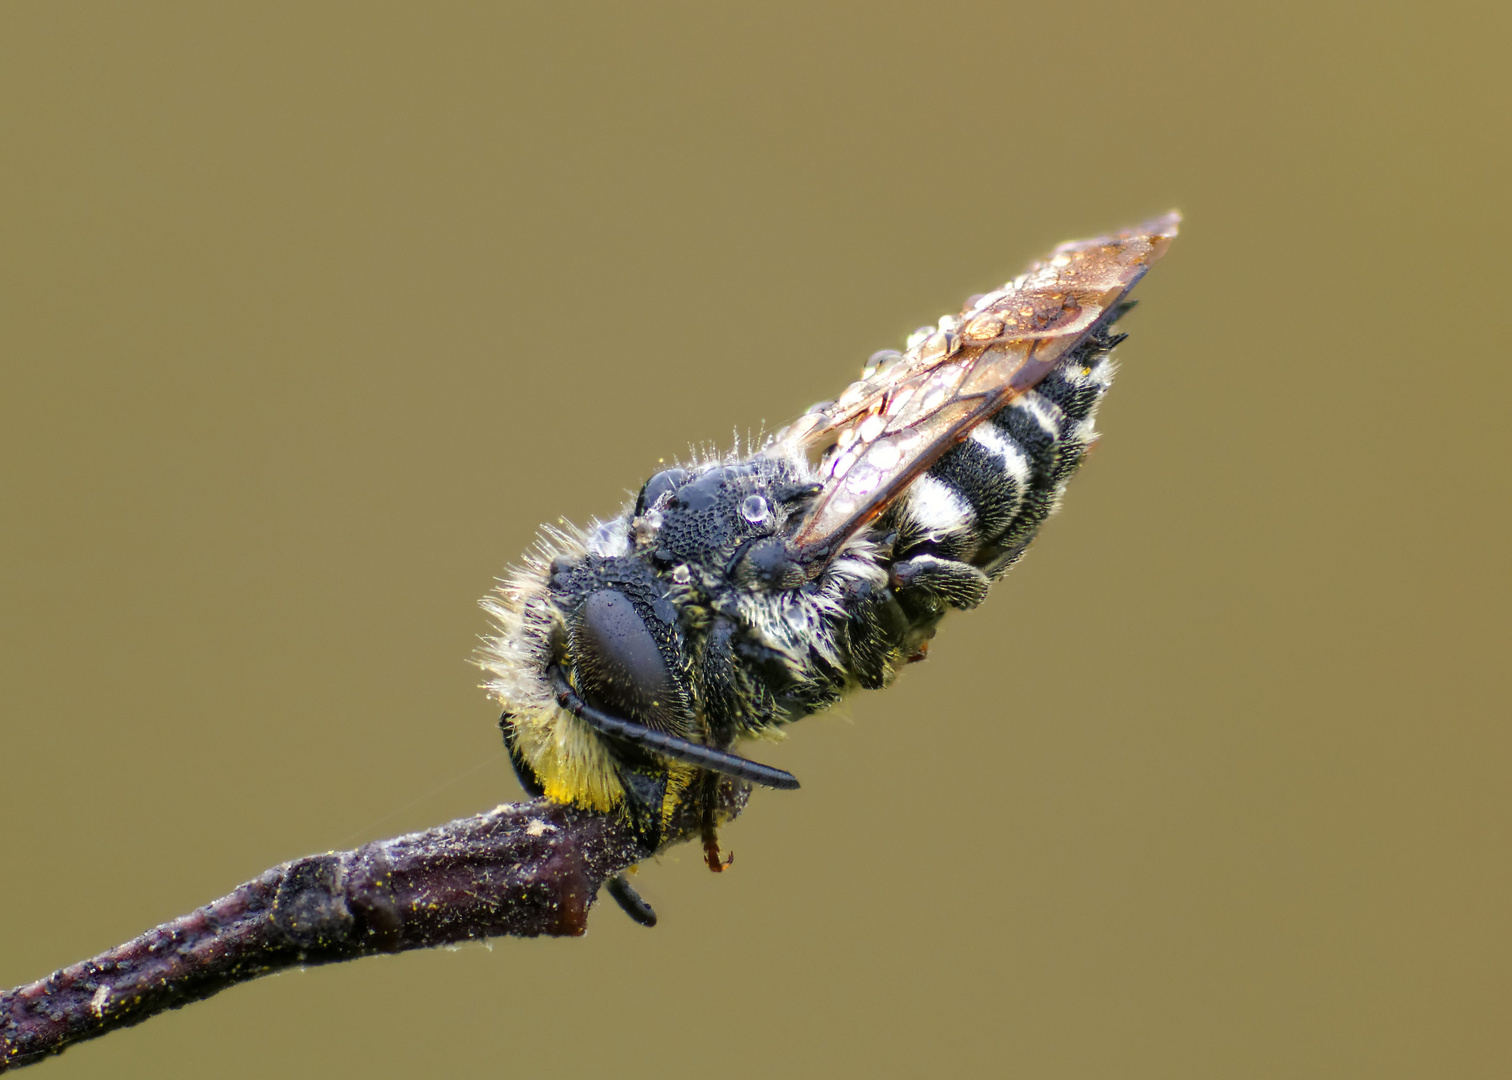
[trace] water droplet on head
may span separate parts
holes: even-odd
[[[674,582],[681,584],[685,584],[689,582],[691,578],[691,573],[689,567],[685,564],[679,564],[671,570],[671,577]]]
[[[663,523],[663,514],[659,511],[652,511],[634,519],[631,532],[631,538],[636,543],[647,543],[657,536]]]
[[[750,495],[740,505],[740,514],[747,522],[753,525],[763,525],[771,519],[771,509],[766,499],[760,495]]]

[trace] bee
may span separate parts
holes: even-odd
[[[656,849],[674,812],[696,800],[707,864],[721,871],[715,791],[720,775],[781,790],[799,787],[794,775],[735,753],[739,741],[778,737],[786,724],[831,706],[855,688],[884,689],[909,662],[922,660],[946,611],[975,608],[1020,556],[1053,510],[1095,436],[1093,415],[1113,376],[1114,325],[1133,305],[1127,294],[1176,237],[1179,215],[1173,213],[1124,232],[1061,245],[1018,277],[909,336],[905,351],[879,351],[837,399],[816,405],[747,456],[732,454],[657,471],[619,515],[583,530],[546,529],[534,554],[482,602],[497,626],[478,656],[513,766],[526,790],[560,803],[626,815],[649,849]],[[655,917],[621,877],[610,891],[633,918]]]

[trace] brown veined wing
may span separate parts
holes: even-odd
[[[973,299],[958,316],[948,316],[910,338],[908,349],[849,386],[835,401],[810,411],[776,435],[773,450],[810,453],[823,448],[819,471],[822,488],[794,540],[811,560],[831,556],[850,535],[884,510],[908,485],[981,422],[1039,383],[1068,351],[1075,347],[1166,251],[1181,220],[1175,212],[1133,228],[1103,237],[1063,244],[998,290]]]

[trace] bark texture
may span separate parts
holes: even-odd
[[[601,886],[614,875],[653,855],[621,815],[586,812],[536,799],[348,851],[312,855],[274,867],[220,899],[89,960],[64,968],[37,982],[0,993],[0,1073],[62,1051],[67,1046],[210,996],[229,986],[293,966],[322,964],[498,936],[581,935]],[[745,785],[725,780],[719,790],[720,818],[739,814],[749,792]],[[698,814],[688,812],[666,830],[671,844],[699,833]]]

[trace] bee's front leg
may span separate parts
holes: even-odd
[[[717,833],[716,812],[718,793],[719,775],[711,772],[705,772],[701,786],[701,801],[702,805],[701,830],[705,861],[710,870],[717,873],[723,871],[733,864],[734,858],[733,852],[722,859]]]

